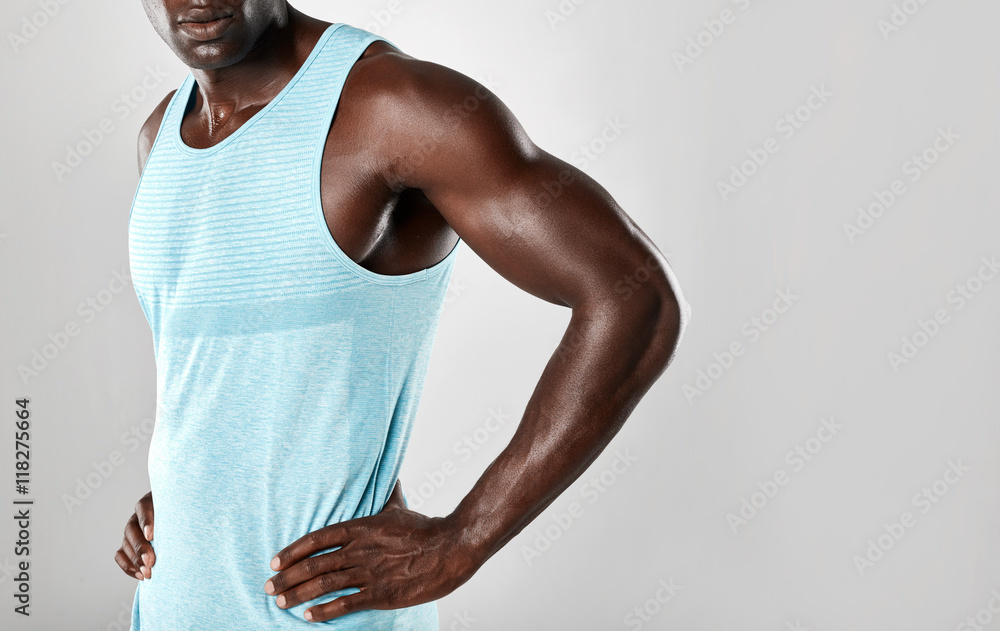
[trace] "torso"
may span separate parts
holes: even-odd
[[[378,56],[399,51],[384,42],[376,40],[364,53],[350,72],[343,89],[337,111],[327,137],[321,170],[321,201],[328,228],[335,241],[349,257],[364,268],[380,274],[399,275],[422,270],[442,260],[454,247],[458,236],[419,189],[396,190],[389,184],[386,166],[395,158],[387,153],[388,148],[368,141],[377,135],[371,131],[383,124],[364,101],[388,78],[371,71],[371,61]],[[184,143],[196,149],[217,145],[267,104],[241,110],[209,137],[207,121],[199,114],[202,97],[198,94],[193,105],[183,116],[180,133]],[[301,45],[300,63],[307,57],[328,24],[318,21],[308,26]],[[147,123],[157,130],[171,92]]]

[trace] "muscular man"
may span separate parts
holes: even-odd
[[[139,133],[139,182],[129,220],[129,253],[135,290],[152,330],[157,372],[157,419],[149,456],[151,490],[136,506],[115,559],[124,571],[138,579],[131,631],[198,629],[296,629],[325,620],[339,629],[438,629],[435,601],[456,589],[565,490],[599,455],[671,360],[688,318],[687,306],[663,256],[601,186],[579,170],[536,147],[503,103],[478,82],[440,65],[412,58],[375,34],[340,23],[330,24],[300,13],[284,0],[142,0],[153,27],[192,72],[153,112]],[[573,310],[567,330],[541,375],[513,438],[452,513],[432,518],[408,509],[397,479],[419,398],[459,238],[503,277],[541,299]]]

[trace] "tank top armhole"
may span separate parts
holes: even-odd
[[[345,57],[346,62],[342,71],[337,74],[327,108],[318,126],[318,135],[314,157],[311,167],[311,191],[312,213],[320,239],[344,269],[362,279],[374,283],[384,285],[398,285],[410,283],[433,277],[450,268],[461,243],[460,237],[450,252],[438,262],[426,268],[410,273],[398,275],[388,275],[374,272],[363,267],[354,261],[340,248],[330,231],[323,211],[321,189],[322,163],[327,140],[347,77],[354,66],[370,45],[377,41],[383,41],[397,50],[402,50],[389,40],[381,36],[345,24],[339,31],[356,33],[358,37],[364,35]]]
[[[165,130],[169,133],[167,126],[171,118],[171,113],[187,82],[193,77],[189,74],[175,91],[168,102],[161,119],[152,145],[137,182],[130,207],[130,211],[126,226],[127,235],[131,230],[131,222],[137,198],[145,177],[149,173],[151,164],[157,154],[157,147],[168,141],[163,139]],[[133,289],[142,312],[146,318],[147,322],[152,323],[146,301],[140,289],[132,279],[131,265],[129,271],[129,276]]]
[[[144,179],[149,170],[149,167],[156,153],[157,147],[168,141],[163,139],[165,130],[169,136],[168,124],[177,101],[182,92],[185,92],[184,88],[193,75],[189,74],[176,89],[168,102],[160,122],[152,145],[142,170],[139,176],[130,207],[130,211],[128,222],[130,224],[133,211],[135,207],[135,202]]]

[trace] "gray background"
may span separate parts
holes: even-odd
[[[460,589],[440,602],[442,629],[948,630],[977,613],[984,628],[1000,628],[988,607],[1000,581],[997,322],[1000,280],[973,281],[974,299],[961,303],[951,293],[1000,250],[997,183],[999,4],[988,0],[794,2],[773,0],[562,2],[566,20],[549,21],[560,0],[297,2],[307,13],[380,32],[412,55],[442,63],[487,83],[514,111],[537,144],[567,160],[600,137],[609,117],[628,126],[585,170],[605,186],[671,260],[693,309],[693,321],[679,354],[604,454],[577,483]],[[28,395],[32,412],[32,617],[13,615],[13,519],[0,519],[0,626],[6,629],[114,629],[136,586],[111,560],[132,505],[148,489],[146,455],[155,391],[151,336],[131,287],[116,284],[114,272],[127,270],[126,222],[136,183],[135,137],[150,109],[188,73],[151,29],[137,0],[72,0],[19,47],[9,41],[41,8],[36,0],[7,0],[0,11],[3,127],[1,247],[2,335],[0,515],[12,513],[14,399]],[[536,379],[568,322],[569,311],[536,300],[503,280],[462,245],[402,479],[411,502],[432,515],[450,511],[512,434]],[[80,165],[59,179],[52,166],[106,117],[115,127]],[[906,191],[852,244],[843,229],[896,180]],[[725,201],[716,185],[771,138],[776,152]],[[71,322],[80,327],[37,376],[22,379],[17,370]],[[904,164],[933,144],[941,128],[958,135],[915,182]],[[687,64],[675,59],[727,8],[734,19]],[[774,124],[807,103],[813,87],[829,94],[819,110],[798,110],[804,121],[790,138]],[[148,67],[166,74],[132,109],[114,101],[143,83]],[[478,430],[483,446],[464,462],[451,445]],[[919,10],[894,32],[879,30],[893,16],[894,5]],[[893,366],[889,353],[901,353],[905,337],[923,344],[907,363]],[[914,335],[939,309],[948,320],[930,338]],[[798,296],[783,314],[766,312],[781,290]],[[759,504],[745,524],[730,526],[744,499]],[[843,427],[827,443],[816,440],[823,418]],[[862,572],[858,563],[880,539],[885,552]],[[680,588],[666,604],[655,601],[661,579]],[[458,473],[419,491],[451,459]],[[491,410],[509,416],[498,432],[484,431]],[[743,352],[723,369],[716,360],[737,341]],[[90,298],[108,303],[91,317],[77,307]],[[574,501],[583,512],[566,527],[557,525]],[[701,370],[714,375],[704,392],[691,396]],[[943,496],[930,503],[913,497],[936,484]],[[798,446],[814,449],[808,462],[785,457]],[[911,513],[898,541],[885,533]],[[615,464],[619,449],[635,458],[627,469]],[[767,330],[751,336],[754,317],[770,321]],[[944,476],[950,462],[968,469],[961,477]],[[525,550],[550,546],[528,562]],[[645,606],[647,621],[626,616]]]

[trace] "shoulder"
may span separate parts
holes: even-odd
[[[171,90],[154,109],[140,129],[137,143],[139,172],[141,174],[150,153],[167,107],[176,90]]]
[[[356,64],[352,73],[359,83],[364,82],[369,89],[376,89],[381,96],[404,98],[414,96],[425,98],[440,94],[439,90],[448,91],[479,86],[478,82],[463,74],[446,66],[414,57],[396,48],[382,40],[377,40],[366,49]]]
[[[479,103],[495,98],[488,88],[472,78],[447,66],[413,57],[380,40],[371,44],[359,59],[346,79],[355,97],[360,95],[367,107],[376,107],[379,114],[384,115],[402,110],[414,117],[434,113],[440,115],[442,110],[465,105],[467,110],[475,107],[474,101]]]
[[[399,170],[412,171],[414,166],[433,167],[436,162],[454,162],[473,153],[491,153],[495,162],[509,159],[517,162],[534,154],[534,147],[513,114],[488,87],[461,72],[440,64],[412,57],[380,40],[372,44],[358,60],[345,81],[341,112],[357,123],[368,147],[377,150],[379,161],[395,176]],[[409,178],[392,177],[395,182]]]

